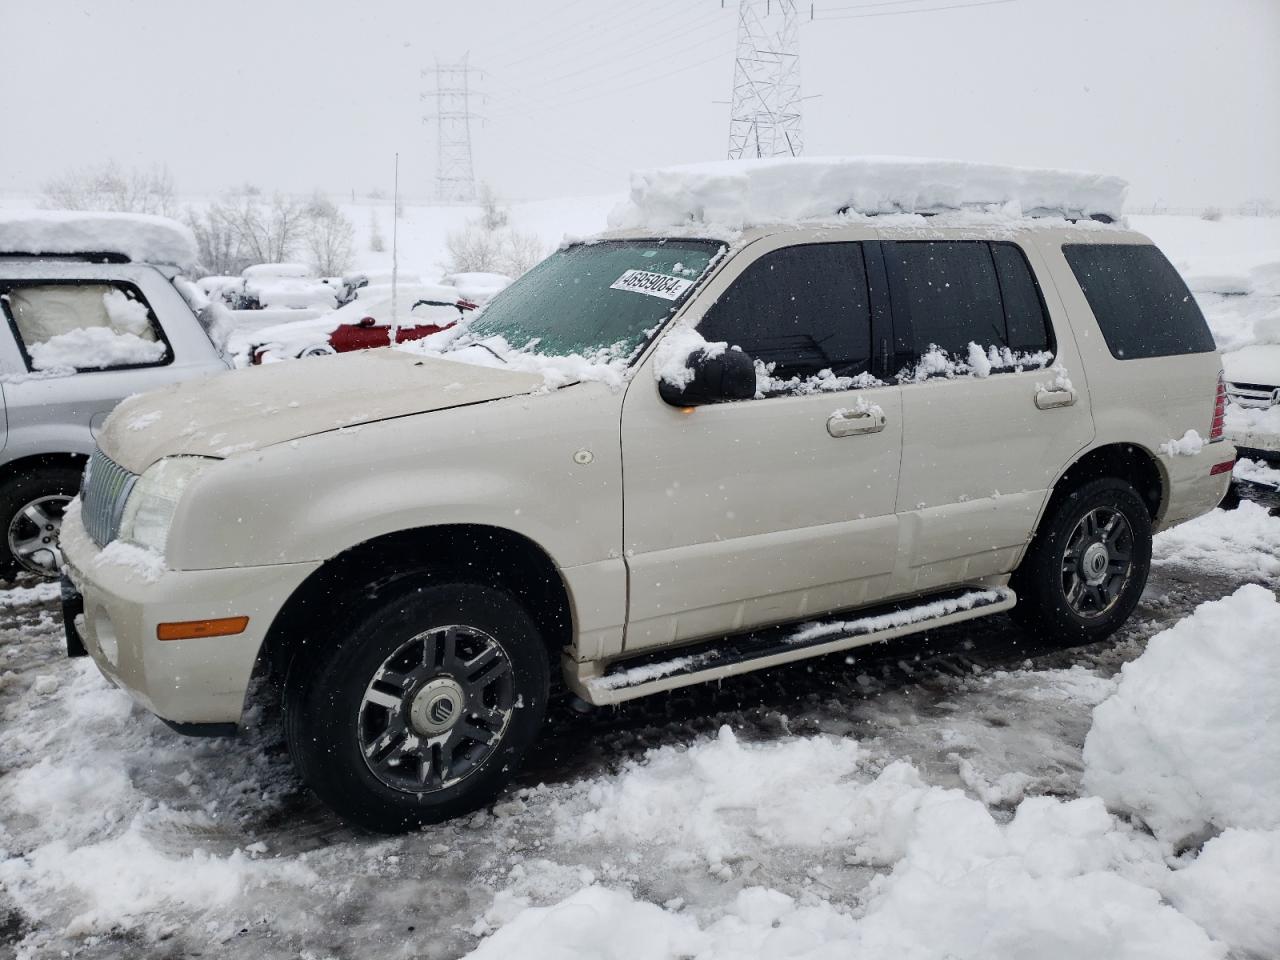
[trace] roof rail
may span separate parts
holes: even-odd
[[[83,261],[107,264],[126,264],[134,262],[126,255],[118,252],[100,251],[67,252],[51,253],[32,253],[17,251],[0,251],[0,259],[29,258],[29,259]]]

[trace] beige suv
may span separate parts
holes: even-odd
[[[1220,362],[1202,316],[1173,267],[1145,237],[1114,225],[1047,219],[997,223],[885,217],[746,230],[726,239],[621,232],[562,249],[498,296],[469,326],[414,345],[241,371],[127,400],[110,419],[64,527],[69,641],[84,644],[103,672],[171,726],[191,733],[228,732],[238,721],[255,670],[279,676],[288,744],[301,777],[342,816],[387,831],[455,815],[489,801],[514,774],[560,684],[589,704],[608,704],[1008,610],[1036,633],[1078,642],[1106,637],[1132,612],[1147,579],[1153,532],[1211,510],[1225,493],[1235,452],[1222,438]]]

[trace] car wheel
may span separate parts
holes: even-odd
[[[396,832],[458,816],[488,803],[514,774],[541,727],[549,695],[549,656],[535,625],[522,606],[503,589],[468,583],[433,583],[425,580],[400,587],[362,606],[330,640],[294,656],[284,682],[284,723],[289,752],[301,777],[321,799],[347,820],[377,831]]]
[[[82,472],[72,467],[43,466],[26,470],[0,485],[0,521],[6,534],[0,546],[0,576],[9,579],[24,573],[51,579],[58,578],[62,560],[59,544],[61,526],[66,507],[78,492]]]
[[[1101,641],[1120,627],[1136,607],[1149,575],[1152,544],[1152,526],[1148,507],[1130,484],[1117,478],[1102,478],[1087,482],[1053,501],[1010,584],[1020,598],[1014,610],[1015,619],[1039,636],[1066,643]]]
[[[337,352],[330,344],[316,344],[303,349],[298,355],[299,358],[333,355]]]

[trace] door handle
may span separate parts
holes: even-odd
[[[1035,404],[1039,409],[1044,410],[1073,405],[1077,399],[1077,393],[1073,388],[1052,390],[1046,389],[1037,389],[1035,396]]]
[[[856,435],[878,433],[885,428],[887,418],[878,408],[872,411],[844,410],[833,413],[827,421],[827,431],[834,438],[838,438]]]

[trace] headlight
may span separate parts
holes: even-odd
[[[162,459],[146,470],[137,481],[127,501],[120,525],[120,538],[163,555],[170,525],[182,494],[186,488],[197,475],[215,461],[211,458],[180,456]]]

